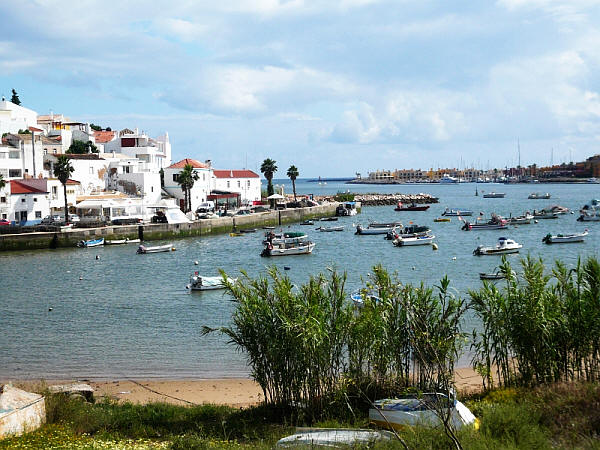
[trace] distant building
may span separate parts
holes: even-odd
[[[213,170],[214,182],[211,190],[239,194],[241,204],[252,204],[253,202],[261,200],[261,181],[259,175],[250,170]]]
[[[103,144],[105,153],[115,152],[136,158],[148,164],[149,168],[158,172],[160,169],[164,169],[171,165],[171,145],[169,141],[168,133],[155,139],[151,138],[146,134],[136,129],[134,130],[124,129],[120,131],[115,139],[108,141]]]
[[[0,137],[5,133],[18,133],[19,130],[27,130],[28,128],[37,126],[37,112],[13,103],[2,98],[0,101]]]
[[[193,186],[190,193],[191,199],[191,210],[195,212],[199,204],[207,201],[207,197],[211,192],[211,187],[212,169],[209,161],[202,163],[196,160],[190,158],[186,158],[164,169],[164,184],[163,188],[167,193],[176,198],[182,210],[185,210],[185,196],[183,191],[178,183],[179,175],[187,164],[193,165],[193,171],[198,177]]]

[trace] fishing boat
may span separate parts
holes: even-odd
[[[267,243],[261,253],[261,256],[283,256],[292,255],[311,254],[315,246],[315,243],[308,241],[303,242],[293,243],[281,243],[277,244]]]
[[[580,215],[577,220],[580,221],[590,222],[595,221],[600,221],[600,199],[592,199],[589,203],[583,206],[580,210]]]
[[[413,202],[409,205],[405,205],[401,202],[398,202],[398,203],[394,210],[397,211],[426,211],[431,206],[427,205],[418,205]]]
[[[522,244],[520,244],[511,239],[504,237],[500,237],[495,247],[486,247],[482,245],[478,246],[473,252],[473,255],[479,256],[484,255],[509,254],[514,253],[518,253],[519,249],[523,247]]]
[[[543,193],[535,192],[537,193],[533,193],[529,194],[528,199],[550,199],[551,197],[552,196],[548,193]]]
[[[533,213],[534,219],[556,219],[558,218],[558,214],[554,212],[548,210],[544,210],[538,211],[534,210]]]
[[[454,209],[446,208],[444,212],[443,211],[442,216],[472,216],[473,212],[469,210],[463,209]]]
[[[82,240],[77,243],[77,247],[84,248],[95,247],[104,245],[105,241],[104,238],[97,238],[99,239],[86,240]]]
[[[589,234],[587,229],[583,232],[579,233],[563,234],[553,235],[549,233],[542,239],[542,243],[543,242],[547,244],[562,243],[572,243],[583,242],[585,237]]]
[[[272,231],[265,234],[265,239],[263,240],[263,244],[271,243],[272,245],[284,243],[287,244],[291,244],[303,242],[307,240],[308,238],[307,234],[303,232],[285,232],[275,233]]]
[[[375,407],[369,409],[369,418],[372,423],[385,428],[404,429],[408,426],[440,426],[442,423],[439,412],[441,409],[450,413],[449,419],[455,429],[465,426],[479,427],[479,422],[467,407],[459,401],[442,393],[426,393],[422,394],[416,394],[397,399],[388,399],[376,400],[373,405]]]
[[[342,225],[343,226],[327,227],[319,227],[315,230],[317,230],[321,232],[339,232],[344,230],[344,226]]]
[[[402,222],[398,221],[394,221],[396,222],[388,222],[384,223],[380,222],[370,222],[368,226],[370,228],[385,228],[402,227]]]
[[[388,231],[386,235],[385,239],[391,240],[396,239],[399,237],[405,238],[412,237],[427,235],[431,232],[430,228],[426,226],[421,226],[412,224],[405,227],[395,227]]]
[[[478,230],[490,230],[504,229],[508,228],[508,221],[494,214],[493,213],[490,220],[486,222],[482,223],[474,222],[476,223],[470,223],[469,221],[465,221],[465,223],[461,229],[465,231]]]
[[[432,220],[435,222],[451,222],[451,218],[447,217],[439,217]]]
[[[430,234],[426,235],[409,237],[399,237],[393,240],[393,245],[398,247],[405,246],[429,245],[430,245],[435,237],[434,235],[428,235]]]
[[[224,284],[223,277],[219,276],[211,277],[206,276],[202,276],[196,271],[190,278],[189,289],[194,290],[210,290],[223,289],[227,286]],[[227,281],[230,283],[235,283],[236,279],[230,278],[228,276]]]
[[[504,198],[506,194],[504,193],[491,192],[483,194],[483,198]]]
[[[514,225],[531,224],[531,222],[534,218],[534,216],[528,212],[520,216],[512,217],[511,216],[508,220],[509,224]]]
[[[360,224],[356,225],[356,233],[354,234],[361,235],[378,235],[387,234],[394,226],[372,226],[372,224],[365,228]]]
[[[140,245],[137,250],[137,253],[140,254],[154,253],[165,252],[175,251],[175,249],[172,244],[166,244],[164,245],[147,247],[143,245]]]

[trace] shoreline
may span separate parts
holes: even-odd
[[[49,380],[45,379],[25,380],[3,380],[0,384],[9,382],[18,387],[28,390],[42,390],[46,386],[58,384],[87,383],[94,389],[94,396],[96,400],[106,397],[114,399],[120,402],[129,402],[137,404],[145,404],[153,402],[164,402],[177,405],[197,405],[208,404],[225,405],[241,408],[255,405],[264,400],[262,390],[258,384],[249,378],[182,379],[137,379],[134,377],[126,379],[107,379]],[[482,378],[471,368],[455,368],[455,382],[458,393],[464,394],[476,392],[482,390]]]

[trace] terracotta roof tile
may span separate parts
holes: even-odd
[[[94,135],[96,143],[104,144],[105,143],[113,140],[115,136],[115,132],[113,131],[94,131]]]
[[[216,178],[259,178],[259,175],[250,170],[214,170],[213,172]]]
[[[186,158],[182,160],[167,167],[171,169],[176,168],[184,168],[187,164],[191,164],[194,168],[209,168],[209,166],[196,160],[188,158]]]
[[[11,194],[40,194],[47,193],[47,191],[38,189],[23,182],[19,180],[10,180],[10,188]]]

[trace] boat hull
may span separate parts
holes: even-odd
[[[436,236],[418,236],[416,237],[398,238],[393,241],[393,244],[400,247],[403,246],[431,245],[433,240]]]
[[[173,250],[174,250],[173,245],[171,244],[166,244],[168,245],[150,247],[146,247],[142,245],[140,245],[137,251],[138,254],[159,253],[164,252],[169,252]]]
[[[88,248],[100,246],[103,246],[105,242],[104,238],[92,240],[85,241],[81,240],[83,241],[78,242],[77,246],[81,248]]]
[[[280,246],[275,246],[271,248],[268,245],[261,254],[261,256],[285,256],[292,255],[311,254],[315,246],[315,243],[310,242],[305,244],[290,246],[292,247]]]

